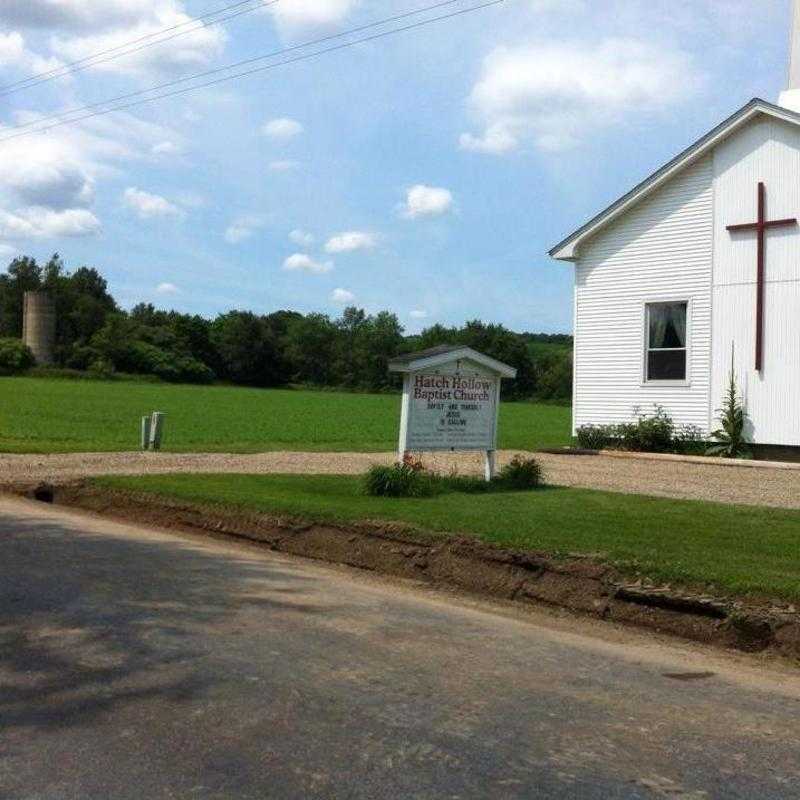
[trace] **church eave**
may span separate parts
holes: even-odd
[[[755,98],[674,158],[656,171],[549,251],[550,256],[559,260],[571,262],[577,260],[580,244],[636,204],[687,166],[702,156],[724,139],[760,113],[800,126],[800,114],[773,104],[759,98]]]

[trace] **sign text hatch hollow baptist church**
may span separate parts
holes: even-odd
[[[800,447],[800,224],[800,14],[800,0],[795,0],[790,83],[777,105],[756,98],[549,251],[552,257],[575,264],[575,365],[573,425],[629,422],[634,409],[662,405],[678,424],[698,426],[706,435],[717,426],[716,410],[721,405],[734,352],[734,370],[748,410],[750,440],[758,444]]]
[[[390,370],[403,373],[403,394],[398,454],[402,458],[407,452],[444,450],[463,451],[483,451],[486,455],[486,475],[488,480],[494,474],[500,394],[502,378],[516,378],[516,369],[465,346],[441,345],[430,349],[396,357],[389,365]]]

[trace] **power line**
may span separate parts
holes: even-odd
[[[71,109],[10,127],[5,130],[19,130],[35,127],[51,120],[59,120],[107,105],[165,89],[179,84],[204,78],[240,67],[341,38],[370,29],[393,23],[409,17],[455,4],[464,0],[442,0],[435,4],[357,27],[340,33],[330,35],[269,53],[205,71],[125,94],[110,99]]]
[[[462,0],[444,0],[438,3],[351,29],[343,32],[214,69],[106,100],[7,128],[19,132],[0,138],[0,143],[29,134],[44,132],[60,126],[78,122],[115,111],[124,110],[157,100],[171,97],[289,64],[417,28],[501,3],[505,0],[495,0],[440,16],[431,18],[409,25],[298,56],[219,78],[199,84],[118,105],[106,109],[100,107],[114,104],[174,86],[267,59],[354,34],[369,29],[399,21],[409,17],[451,5]],[[51,120],[57,120],[49,125],[42,125]]]
[[[240,1],[212,12],[163,29],[105,50],[99,51],[83,58],[7,85],[0,87],[0,97],[5,96],[108,62],[204,29],[275,4],[280,0],[238,0]],[[232,9],[240,9],[218,19],[209,20]],[[188,30],[178,30],[190,25],[196,26]],[[169,36],[163,35],[173,31],[178,31]],[[156,37],[163,37],[153,41],[147,41]],[[132,46],[144,41],[136,48]],[[241,6],[251,6],[242,10]]]

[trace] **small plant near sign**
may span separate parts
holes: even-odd
[[[372,496],[399,498],[419,498],[450,493],[474,494],[492,492],[526,491],[538,488],[542,482],[542,467],[536,459],[517,456],[508,464],[489,483],[480,477],[455,474],[441,475],[427,470],[419,458],[405,457],[402,463],[389,466],[376,465],[369,469],[364,478],[364,489],[366,494]]]
[[[433,474],[414,464],[407,463],[404,459],[403,463],[389,466],[375,465],[366,472],[364,489],[367,494],[373,496],[398,498],[402,497],[411,498],[429,497],[435,494],[437,489]]]
[[[510,463],[503,467],[495,480],[498,485],[508,490],[531,490],[539,487],[543,477],[541,465],[535,458],[527,458],[520,456],[515,456]]]

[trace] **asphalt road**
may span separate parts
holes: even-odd
[[[572,618],[459,599],[367,575],[270,554],[242,545],[194,539],[120,525],[18,500],[0,499],[0,797],[45,800],[73,798],[566,798],[748,798],[800,798],[800,671]]]

